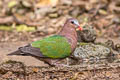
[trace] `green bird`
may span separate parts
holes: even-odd
[[[33,42],[32,43],[22,47],[18,48],[19,49],[7,55],[28,55],[33,56],[39,58],[40,58],[44,61],[51,65],[52,65],[56,66],[60,64],[56,62],[60,61],[58,60],[61,59],[62,59],[70,56],[71,54],[75,49],[77,45],[77,35],[76,28],[79,28],[77,29],[82,30],[82,26],[81,28],[77,20],[73,18],[71,18],[67,20],[59,33],[55,35],[47,37],[37,41]]]

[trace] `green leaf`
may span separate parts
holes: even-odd
[[[16,4],[17,6],[17,2],[15,1],[11,1],[8,3],[8,7],[11,8],[15,6]]]
[[[23,31],[35,31],[36,30],[35,27],[29,27],[25,25],[18,25],[20,26],[16,26],[16,31],[20,32]]]
[[[0,30],[8,31],[12,31],[12,27],[8,26],[0,26]]]

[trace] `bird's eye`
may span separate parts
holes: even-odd
[[[74,24],[74,21],[71,21],[72,24]]]

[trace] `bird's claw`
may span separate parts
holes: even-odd
[[[53,66],[58,67],[71,67],[68,65],[64,64],[60,64],[54,63]]]

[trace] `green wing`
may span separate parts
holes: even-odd
[[[36,41],[32,43],[32,47],[40,48],[40,50],[44,56],[52,58],[64,58],[70,55],[71,51],[71,49],[70,45],[65,37],[64,37],[57,35],[53,35],[55,36],[51,36],[38,41]]]

